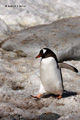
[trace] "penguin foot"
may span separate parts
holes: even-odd
[[[59,96],[55,98],[60,99],[62,98],[62,95],[59,95]]]
[[[39,94],[36,96],[31,95],[31,97],[36,98],[40,98],[42,95],[43,94]]]

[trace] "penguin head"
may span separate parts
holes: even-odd
[[[36,55],[36,59],[37,58],[41,57],[42,59],[45,58],[50,57],[54,57],[56,60],[57,58],[54,52],[48,48],[44,48],[42,49],[41,49],[37,57]]]

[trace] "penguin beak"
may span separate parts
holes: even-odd
[[[40,57],[41,57],[40,53],[37,57],[36,55],[36,59]]]

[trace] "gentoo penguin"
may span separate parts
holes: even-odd
[[[40,75],[41,83],[39,93],[39,95],[35,96],[31,96],[35,98],[40,98],[44,93],[48,93],[58,95],[58,97],[55,97],[59,99],[62,97],[62,96],[64,89],[62,75],[61,71],[61,67],[65,68],[67,65],[66,63],[60,64],[58,61],[57,57],[53,51],[48,48],[44,48],[40,50],[39,55],[35,58],[37,58],[41,57],[40,68]],[[69,65],[68,64],[68,69],[70,69],[77,72],[77,71],[78,70],[73,67]]]

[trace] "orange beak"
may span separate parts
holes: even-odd
[[[40,57],[41,57],[40,53],[37,57],[36,55],[36,59]]]

